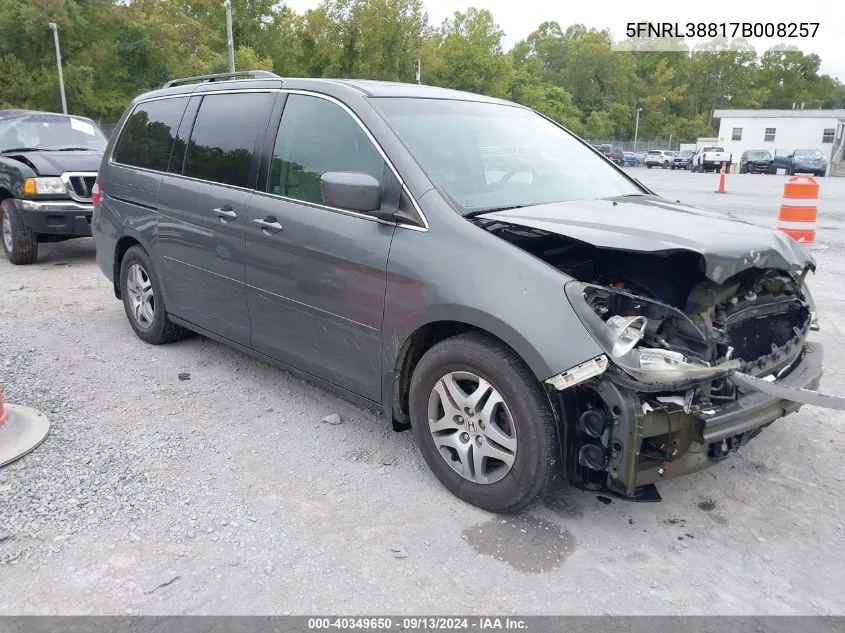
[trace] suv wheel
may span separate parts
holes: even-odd
[[[121,264],[120,285],[125,311],[130,324],[138,337],[150,344],[159,344],[168,343],[184,337],[186,332],[183,328],[171,322],[167,316],[159,282],[148,254],[140,246],[133,246],[126,251]]]
[[[32,264],[36,261],[38,253],[38,243],[37,234],[24,224],[16,210],[12,199],[7,199],[0,202],[0,247],[11,263],[17,265],[27,265]]]
[[[487,336],[476,334],[463,334],[441,341],[424,354],[413,373],[410,391],[410,411],[415,440],[429,466],[440,481],[456,496],[485,510],[504,513],[517,512],[528,505],[550,485],[557,460],[554,417],[547,397],[539,383],[518,357],[501,343]]]

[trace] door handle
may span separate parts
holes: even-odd
[[[266,219],[256,219],[252,221],[262,227],[262,231],[267,235],[269,235],[281,232],[283,229],[282,225],[271,216]]]
[[[219,218],[224,223],[230,220],[236,219],[237,215],[230,205],[224,205],[223,207],[215,208],[214,212]]]

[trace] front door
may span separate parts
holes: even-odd
[[[374,401],[381,399],[381,339],[388,254],[395,226],[364,214],[324,206],[320,188],[320,176],[328,171],[365,172],[381,180],[386,164],[355,118],[337,103],[318,96],[291,94],[287,97],[277,134],[273,135],[267,180],[253,198],[247,220],[246,278],[248,303],[252,325],[252,347],[261,352]]]
[[[163,176],[158,198],[159,222],[158,235],[165,273],[162,277],[165,284],[169,311],[193,324],[241,344],[249,345],[250,327],[245,284],[245,223],[258,169],[257,144],[266,131],[266,119],[275,94],[246,92],[195,96],[187,112],[196,112],[195,120],[189,121],[186,131],[179,134],[189,142],[177,139],[171,161],[179,164],[176,174]]]

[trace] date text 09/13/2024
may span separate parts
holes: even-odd
[[[312,631],[327,630],[365,631],[394,630],[406,631],[419,630],[453,631],[468,630],[510,630],[528,633],[527,621],[521,618],[505,617],[453,617],[405,616],[400,618],[382,617],[308,617],[308,629]]]
[[[771,22],[767,23],[756,22],[637,22],[626,24],[626,36],[630,38],[646,38],[650,37],[661,38],[753,38],[771,38],[775,37],[786,38],[807,38],[816,36],[820,22]]]

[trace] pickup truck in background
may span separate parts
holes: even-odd
[[[725,163],[726,169],[730,168],[732,156],[730,153],[725,151],[723,147],[715,146],[707,146],[699,149],[693,156],[691,161],[690,168],[693,172],[707,172],[711,171],[716,172],[720,170],[723,162]]]
[[[62,241],[73,238],[91,236],[92,196],[97,173],[108,140],[91,119],[54,113],[19,110],[0,110],[0,248],[11,263],[18,265],[33,264],[37,259],[39,243]]]

